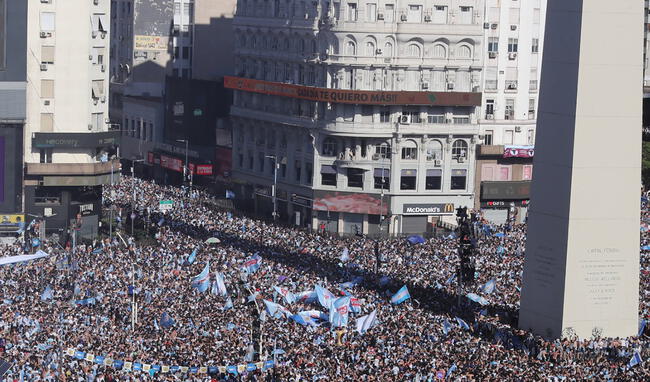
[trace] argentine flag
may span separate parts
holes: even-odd
[[[199,275],[195,276],[192,282],[192,287],[196,288],[200,292],[202,293],[208,290],[210,284],[209,267],[209,262],[207,262],[203,270]]]
[[[633,355],[628,364],[628,368],[630,368],[634,366],[643,362],[639,352],[637,351],[635,351],[634,355]]]
[[[469,293],[465,296],[469,299],[481,305],[488,305],[489,303],[489,301],[483,297],[478,295],[474,293]]]
[[[491,279],[484,284],[482,288],[482,291],[487,294],[492,294],[495,289],[496,285],[496,281],[493,279]]]
[[[295,301],[295,297],[293,293],[292,293],[288,290],[284,288],[276,286],[273,286],[274,290],[279,294],[283,296],[284,300],[289,304],[293,304]]]
[[[187,259],[187,263],[189,264],[193,264],[195,261],[197,256],[198,250],[198,246],[194,248],[194,249]]]
[[[406,300],[410,298],[410,295],[406,285],[404,285],[400,290],[391,297],[391,303],[394,304],[400,304]]]
[[[290,317],[292,316],[292,313],[288,310],[282,306],[276,303],[267,300],[263,300],[263,301],[266,306],[266,307],[268,314],[275,318],[282,318],[283,316]]]
[[[247,272],[251,274],[255,272],[260,268],[262,261],[261,257],[256,253],[244,263],[244,267]]]
[[[315,286],[315,291],[320,304],[324,307],[329,309],[331,304],[335,300],[335,296],[330,292],[326,289],[318,285]]]
[[[455,318],[457,322],[460,327],[466,330],[469,330],[470,328],[468,324],[462,319],[458,317],[455,317]]]
[[[294,295],[297,301],[305,303],[313,302],[314,301],[318,299],[316,292],[312,290],[313,291],[305,291]]]

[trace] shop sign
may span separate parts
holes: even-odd
[[[403,215],[451,215],[455,213],[454,203],[442,203],[438,204],[403,204]]]

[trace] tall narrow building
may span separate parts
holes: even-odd
[[[478,143],[483,62],[484,4],[482,0],[445,1],[421,0],[367,0],[272,1],[238,0],[235,20],[236,76],[226,78],[226,86],[235,89],[233,108],[233,170],[236,195],[242,205],[271,217],[274,206],[279,218],[294,224],[348,234],[424,233],[451,216],[457,206],[473,206],[476,147]]]
[[[111,173],[119,170],[119,164],[112,159],[120,134],[110,131],[106,120],[108,116],[108,66],[110,31],[110,0],[71,1],[42,0],[28,2],[27,51],[26,55],[27,87],[26,97],[27,113],[24,135],[25,179],[25,211],[32,216],[45,216],[49,233],[57,233],[64,237],[74,232],[76,237],[91,237],[96,234],[101,213],[100,209],[102,185],[111,182]]]

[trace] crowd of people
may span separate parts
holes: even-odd
[[[52,256],[26,265],[0,266],[0,357],[13,365],[5,377],[9,381],[125,381],[154,380],[329,381],[611,381],[650,381],[650,368],[642,361],[630,368],[629,361],[636,354],[644,361],[650,354],[648,337],[643,334],[628,338],[566,338],[550,342],[517,328],[520,286],[525,248],[526,225],[490,226],[482,223],[474,284],[464,285],[459,299],[457,240],[440,236],[415,245],[402,238],[374,239],[360,236],[342,237],[278,225],[217,209],[211,195],[127,177],[119,184],[105,189],[105,200],[117,203],[124,219],[134,205],[139,227],[152,236],[147,241],[129,238],[129,228],[108,239],[67,249],[44,242],[42,250]],[[327,320],[317,320],[317,325],[306,325],[268,311],[263,300],[276,302],[293,313],[316,310],[328,313],[313,297],[289,303],[274,287],[285,289],[298,296],[309,296],[317,285],[338,296],[352,295],[361,303],[360,313],[351,313],[347,327],[331,328]],[[640,318],[649,315],[650,251],[641,250]],[[192,280],[208,267],[211,281],[222,275],[227,293],[200,292]],[[650,210],[644,197],[640,246],[650,245]],[[364,333],[355,330],[355,320],[376,311],[377,322]],[[400,304],[391,303],[391,296],[406,284],[411,298]],[[271,361],[273,366],[246,370],[221,367]],[[74,354],[90,354],[122,363],[105,364]],[[23,249],[19,245],[3,247],[3,255],[22,254]],[[125,363],[151,365],[151,370],[127,370]],[[173,200],[173,207],[164,213],[159,211],[160,200]],[[247,260],[261,258],[259,269],[247,271]],[[375,245],[379,246],[382,262],[376,266]],[[469,292],[481,297],[480,303],[464,297]],[[195,369],[161,368],[166,365]]]

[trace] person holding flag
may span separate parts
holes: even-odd
[[[295,301],[295,295],[285,288],[274,286],[273,288],[277,293],[281,295],[288,304],[293,304]]]
[[[350,301],[350,297],[346,296],[337,299],[333,301],[330,310],[329,321],[333,328],[347,326],[348,322],[349,307]]]
[[[216,295],[225,296],[227,296],[228,293],[225,284],[223,274],[219,272],[216,273],[215,281],[213,284],[212,289],[212,293]]]
[[[209,262],[207,262],[203,270],[199,275],[195,276],[192,282],[192,287],[196,288],[200,293],[202,293],[208,290],[210,283]]]
[[[332,302],[335,298],[335,296],[330,292],[326,289],[320,286],[321,285],[316,285],[315,287],[315,291],[320,304],[324,307],[329,309]]]

